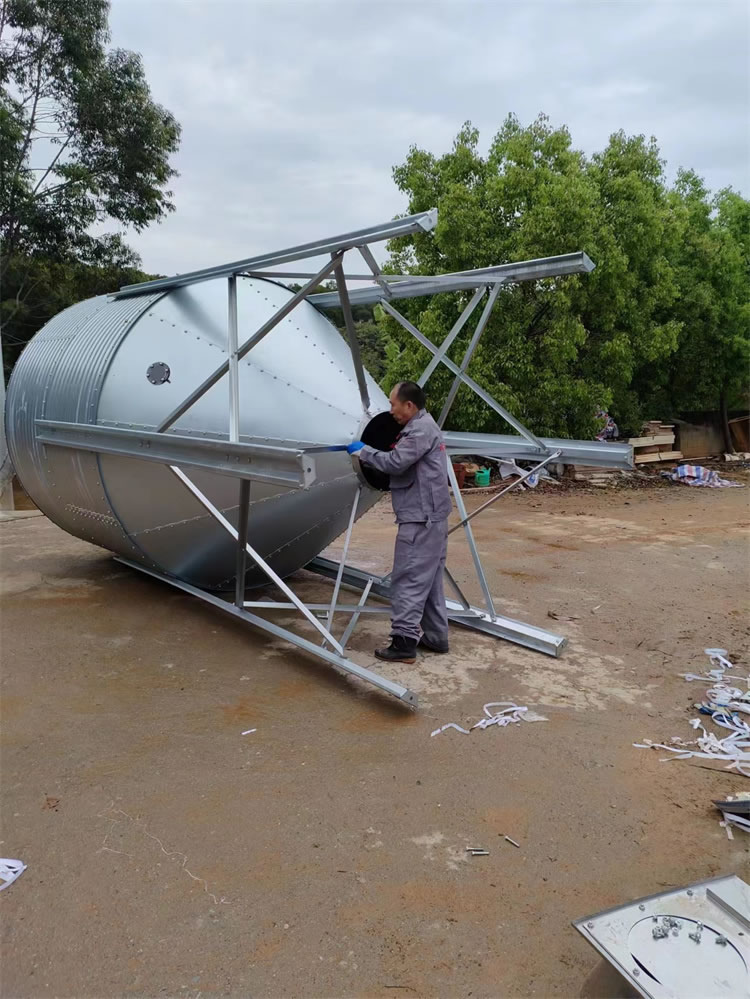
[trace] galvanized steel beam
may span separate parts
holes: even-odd
[[[241,443],[98,425],[36,420],[37,439],[46,445],[119,456],[159,463],[196,467],[237,478],[254,480],[292,489],[308,489],[316,480],[315,457],[301,449]]]
[[[478,608],[472,606],[466,607],[460,602],[446,599],[446,605],[449,621],[460,626],[478,631],[557,658],[568,642],[564,637],[499,614],[492,616]],[[390,595],[390,588],[384,579],[350,566],[346,566],[342,578],[343,584],[360,591],[369,586],[370,592],[387,599]],[[334,580],[338,572],[338,562],[318,556],[304,567],[309,571]]]
[[[548,454],[558,450],[559,456],[556,461],[563,464],[585,465],[628,470],[634,467],[632,445],[595,441],[581,441],[569,439],[539,438],[543,451]],[[518,460],[538,460],[541,452],[516,435],[495,435],[447,431],[443,433],[448,454],[471,454],[510,458]]]
[[[354,676],[397,698],[411,707],[418,707],[417,695],[409,689],[355,663],[344,656],[324,648],[293,632],[233,604],[212,593],[208,592],[174,577],[168,576],[116,555],[116,561],[189,594],[243,621],[267,632],[275,637],[290,643],[337,668],[343,672]]]
[[[437,209],[343,234],[338,236],[329,237],[293,247],[186,273],[125,286],[115,293],[114,298],[124,298],[154,292],[167,290],[204,281],[303,259],[330,254],[358,246],[364,243],[383,241],[421,231],[430,231],[437,223]]]
[[[393,298],[410,298],[444,292],[461,290],[497,281],[512,282],[533,281],[553,277],[581,273],[588,273],[596,267],[585,252],[567,254],[434,276],[409,276],[404,280],[393,283],[391,290]],[[382,296],[378,287],[355,289],[349,294],[352,305],[377,303]],[[318,293],[310,297],[311,303],[319,307],[339,306],[336,292]]]

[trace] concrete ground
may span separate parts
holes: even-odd
[[[476,522],[477,539],[499,607],[512,616],[561,631],[571,642],[559,661],[456,628],[450,656],[422,656],[416,665],[382,670],[418,691],[423,706],[417,713],[155,581],[121,567],[105,552],[68,536],[41,516],[0,523],[2,543],[2,854],[26,861],[28,870],[3,895],[2,996],[6,997],[212,996],[497,996],[577,996],[598,957],[570,925],[571,920],[636,897],[721,873],[750,874],[750,838],[739,832],[729,842],[710,800],[747,787],[745,778],[695,761],[660,763],[661,753],[633,748],[633,742],[690,736],[691,705],[706,689],[676,675],[705,668],[704,646],[723,646],[742,673],[748,672],[748,489],[701,490],[675,485],[649,491],[581,491],[507,496]],[[549,722],[429,737],[438,724],[475,722],[485,702],[512,699],[546,714]],[[357,525],[351,562],[387,570],[394,526],[384,503]],[[354,632],[356,660],[372,666],[371,648],[386,628],[370,617]],[[478,601],[465,542],[456,534],[449,554],[454,573]],[[328,584],[299,575],[304,594],[325,600]],[[466,846],[484,846],[490,856],[469,858]]]

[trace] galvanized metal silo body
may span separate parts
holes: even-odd
[[[163,573],[209,589],[231,589],[236,575],[236,543],[165,465],[117,455],[43,445],[38,439],[37,419],[153,430],[227,355],[227,280],[217,279],[140,297],[113,300],[105,296],[85,301],[58,315],[34,337],[16,366],[8,387],[8,444],[18,476],[37,506],[66,531]],[[362,429],[363,411],[349,347],[336,328],[305,300],[239,363],[240,438],[284,446],[325,446],[356,438]],[[345,530],[356,491],[361,484],[345,451],[316,453],[316,480],[308,490],[294,490],[260,481],[251,481],[247,541],[284,577],[307,563]],[[241,276],[236,279],[239,335],[255,331],[290,299],[293,292],[274,282]],[[228,429],[227,379],[217,382],[168,432],[226,441]],[[194,468],[190,478],[236,528],[238,513],[237,479]],[[374,411],[388,408],[388,400],[369,374],[366,379]],[[146,376],[155,361],[169,366],[169,380],[155,385]],[[357,509],[360,516],[378,499],[378,492],[365,486]],[[267,577],[249,565],[248,583],[267,581]]]

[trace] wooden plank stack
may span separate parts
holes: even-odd
[[[682,452],[674,449],[675,438],[674,425],[666,424],[656,420],[644,424],[639,437],[629,439],[628,443],[634,447],[634,461],[636,465],[641,464],[667,461],[671,462],[680,461],[683,457]]]

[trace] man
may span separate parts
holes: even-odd
[[[425,396],[422,388],[412,381],[398,383],[390,394],[391,414],[403,428],[390,452],[381,452],[357,440],[347,447],[348,453],[358,455],[359,460],[389,475],[393,508],[398,527],[391,581],[391,643],[389,647],[375,650],[375,655],[382,660],[414,663],[418,645],[430,651],[443,653],[448,651],[448,623],[443,587],[443,576],[447,546],[447,519],[452,507],[446,464],[445,447],[440,429],[425,409]]]

